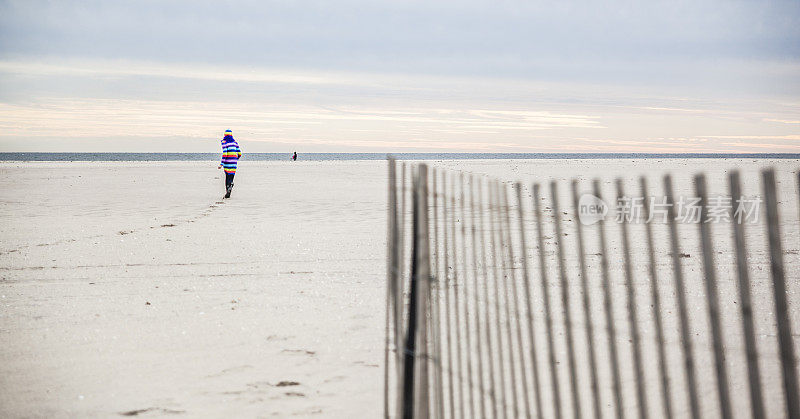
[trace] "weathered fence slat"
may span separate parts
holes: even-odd
[[[711,328],[715,363],[717,391],[720,405],[720,412],[723,419],[728,419],[732,417],[725,360],[724,345],[722,334],[715,265],[714,264],[714,253],[710,228],[708,221],[708,203],[706,182],[704,175],[698,175],[694,178],[701,211],[699,226],[703,256],[703,260],[706,294],[708,302],[708,311]]]
[[[451,301],[450,292],[452,285],[450,271],[452,250],[449,238],[449,226],[450,226],[448,214],[450,214],[448,202],[447,175],[446,171],[443,175],[442,187],[443,191],[442,205],[443,217],[443,231],[444,253],[443,277],[445,281],[444,292],[445,314],[444,319],[446,332],[447,358],[447,369],[449,417],[455,419],[455,386],[453,380],[453,362],[454,356],[453,352],[452,339]]]
[[[561,213],[558,200],[557,183],[553,180],[550,184],[555,241],[556,245],[557,262],[561,289],[561,297],[564,314],[565,335],[567,346],[567,361],[570,380],[573,417],[576,419],[581,419],[581,412],[576,367],[571,315],[569,295],[569,282],[567,276],[563,241],[564,237],[561,226]]]
[[[436,415],[437,419],[444,419],[444,406],[442,372],[441,329],[440,308],[442,281],[445,276],[441,274],[442,260],[440,252],[439,227],[439,184],[438,179],[440,171],[432,168],[431,175],[432,179],[433,217],[433,244],[434,266],[432,275],[434,282],[434,291],[432,296],[431,315],[431,322],[433,326],[434,334],[433,338],[434,366],[433,381],[434,391],[432,392]]]
[[[429,347],[430,355],[428,361],[430,372],[429,387],[431,391],[429,392],[431,417],[443,419],[442,406],[440,402],[440,390],[441,366],[439,348],[439,340],[440,334],[438,314],[439,282],[439,265],[438,220],[438,196],[437,173],[436,168],[430,168],[429,173],[430,185],[429,202],[433,201],[430,206],[429,221],[430,230],[429,235],[431,245],[430,254],[431,258],[430,289],[428,312],[428,323],[430,332],[429,339]]]
[[[506,389],[504,354],[504,348],[502,336],[502,320],[500,308],[501,295],[500,291],[502,274],[500,257],[498,255],[498,247],[500,244],[496,237],[498,228],[496,220],[497,204],[497,189],[495,183],[490,181],[488,184],[489,194],[489,224],[490,246],[492,249],[492,258],[494,286],[494,292],[495,328],[498,351],[498,368],[499,378],[498,385],[501,391],[502,397],[501,412],[503,418],[507,418],[508,396]]]
[[[664,189],[666,200],[672,264],[676,298],[678,306],[681,338],[683,349],[684,366],[686,374],[688,396],[690,404],[691,418],[696,419],[700,418],[697,396],[692,345],[687,311],[683,273],[680,259],[681,255],[679,247],[676,220],[675,204],[671,177],[667,175],[664,179]]]
[[[516,192],[517,204],[517,212],[520,234],[520,246],[521,260],[523,271],[523,284],[526,314],[527,332],[529,337],[533,377],[534,407],[537,416],[542,416],[542,405],[540,393],[541,391],[537,359],[536,342],[534,331],[534,313],[532,305],[532,295],[530,281],[530,270],[528,260],[528,252],[525,233],[525,211],[523,210],[522,183],[516,183],[514,188]]]
[[[651,217],[650,206],[654,203],[653,199],[648,192],[647,182],[645,177],[640,177],[640,184],[641,195],[647,199],[643,207],[643,216],[645,220],[645,228],[647,245],[648,263],[648,269],[652,302],[653,306],[653,315],[656,331],[656,347],[658,359],[658,365],[660,381],[660,390],[665,419],[671,419],[673,416],[668,372],[664,341],[665,341],[663,326],[661,316],[662,312],[656,261],[653,240],[652,228],[649,221]]]
[[[476,223],[475,188],[475,181],[473,176],[469,176],[469,198],[472,255],[473,295],[475,334],[475,350],[477,362],[477,378],[479,394],[479,417],[487,417],[485,397],[486,391],[484,378],[483,357],[481,341],[481,336],[480,295],[480,285],[481,279],[478,260],[478,231]]]
[[[502,285],[503,291],[501,295],[505,318],[505,326],[504,330],[508,345],[508,369],[510,381],[509,386],[512,397],[512,416],[516,418],[519,417],[519,404],[517,384],[517,376],[514,346],[512,307],[510,285],[511,280],[508,273],[512,270],[508,263],[507,254],[506,228],[503,222],[502,214],[504,210],[502,184],[494,180],[496,206],[495,218],[497,227],[496,233],[500,251]]]
[[[500,182],[494,181],[493,183],[495,190],[495,210],[494,214],[496,227],[495,231],[496,237],[500,252],[501,269],[502,287],[503,291],[501,295],[505,318],[505,326],[504,330],[508,345],[508,370],[510,378],[509,385],[512,397],[512,417],[519,417],[519,404],[516,385],[517,381],[514,354],[514,344],[513,340],[510,292],[510,280],[507,275],[510,270],[507,258],[505,234],[505,228],[502,218],[502,213],[504,209],[502,199],[502,191]]]
[[[490,297],[489,272],[487,264],[487,249],[485,237],[486,227],[486,223],[484,223],[484,214],[489,211],[484,211],[482,181],[477,184],[479,219],[479,228],[480,234],[479,238],[481,250],[481,261],[484,284],[484,315],[486,326],[484,331],[487,350],[487,358],[490,395],[492,402],[492,418],[498,417],[499,401],[498,393],[495,380],[495,372],[493,358],[494,351],[492,343],[491,329],[490,310],[491,312]],[[502,352],[502,348],[498,348],[498,352]]]
[[[405,233],[406,219],[405,215],[406,178],[406,162],[400,162],[400,178],[399,199],[395,200],[398,206],[395,219],[397,223],[396,236],[397,257],[395,289],[395,338],[396,378],[398,388],[403,388],[403,364],[404,360],[402,352],[403,343],[402,342],[404,326],[405,326],[403,308],[404,310],[405,269]],[[398,392],[396,399],[396,417],[401,417],[403,407],[402,392]]]
[[[574,179],[571,183],[572,202],[575,220],[576,235],[579,263],[581,283],[582,297],[587,345],[589,353],[590,383],[593,406],[593,414],[596,419],[600,419],[602,414],[598,389],[597,358],[594,346],[594,329],[591,314],[591,309],[586,264],[586,258],[584,244],[582,223],[580,221],[580,207],[578,191],[578,181]]]
[[[518,352],[517,357],[519,364],[519,369],[521,388],[520,388],[524,406],[524,416],[530,418],[531,410],[530,401],[528,395],[528,387],[526,373],[525,353],[524,344],[522,337],[522,331],[520,314],[521,310],[519,306],[519,294],[514,261],[513,243],[511,235],[510,210],[510,205],[508,197],[508,188],[505,184],[501,184],[501,207],[503,210],[501,215],[507,252],[506,253],[508,269],[511,284],[510,295],[509,311],[514,314],[514,320]]]
[[[623,261],[629,325],[633,347],[634,371],[634,376],[636,387],[637,404],[640,419],[648,419],[647,400],[644,385],[641,348],[641,341],[636,308],[637,303],[631,263],[628,223],[623,220],[620,224],[621,230]],[[624,190],[624,186],[621,179],[616,179],[616,185],[618,202],[626,197]]]
[[[469,286],[468,274],[470,270],[466,268],[468,267],[467,241],[467,227],[465,189],[463,172],[458,175],[459,183],[459,200],[461,243],[460,249],[462,256],[462,279],[460,285],[463,297],[463,302],[465,350],[464,352],[467,369],[466,385],[468,392],[467,402],[471,418],[475,418],[475,407],[474,386],[472,362],[471,341],[470,312],[469,314],[470,299],[468,294]]]
[[[465,400],[465,385],[463,373],[464,369],[463,367],[462,335],[461,331],[460,306],[459,290],[462,285],[460,281],[460,267],[463,262],[459,263],[458,241],[456,231],[457,216],[456,215],[457,206],[456,201],[456,176],[453,172],[450,177],[452,194],[451,198],[451,203],[453,214],[451,221],[451,238],[453,255],[452,260],[453,273],[451,282],[454,302],[455,336],[455,345],[457,370],[451,373],[457,377],[458,385],[459,417],[466,417]]]
[[[392,158],[388,158],[388,175],[389,183],[387,203],[387,217],[388,221],[387,236],[387,274],[386,305],[386,330],[384,368],[384,417],[388,419],[390,416],[389,393],[390,367],[389,365],[391,334],[397,330],[396,324],[394,330],[390,330],[391,318],[397,315],[394,308],[397,303],[396,289],[395,285],[397,272],[396,267],[398,256],[396,253],[397,249],[397,243],[396,241],[398,224],[396,218],[397,213],[396,202],[396,161]],[[394,340],[396,347],[396,335]]]
[[[746,249],[744,224],[735,220],[735,213],[732,205],[731,210],[732,227],[736,251],[739,297],[742,315],[742,324],[747,358],[751,411],[753,419],[761,419],[765,417],[761,388],[760,373],[752,312],[751,287]],[[740,176],[738,171],[732,171],[729,175],[729,189],[732,200],[743,195],[740,184]]]
[[[762,182],[767,220],[769,249],[771,258],[771,270],[781,360],[782,364],[782,372],[787,409],[787,416],[792,419],[800,418],[800,389],[798,385],[794,351],[792,338],[791,325],[789,318],[789,309],[786,294],[785,276],[783,262],[783,253],[780,235],[777,192],[774,170],[769,169],[762,172]]]
[[[619,360],[617,349],[616,327],[613,318],[613,304],[611,294],[611,289],[608,258],[608,249],[606,245],[605,223],[602,218],[597,222],[598,230],[598,236],[601,260],[601,273],[606,323],[608,338],[615,404],[617,418],[621,419],[624,418],[624,409],[622,395]],[[594,194],[597,198],[602,200],[602,194],[599,180],[595,179],[593,183]]]
[[[429,418],[429,367],[430,354],[428,345],[430,332],[428,327],[430,288],[431,281],[429,208],[428,179],[427,165],[422,164],[417,167],[416,179],[417,185],[414,191],[415,207],[417,218],[414,229],[414,239],[413,243],[415,251],[414,261],[416,266],[417,294],[417,325],[419,331],[416,337],[416,343],[415,347],[419,349],[415,352],[414,357],[419,360],[417,368],[417,381],[415,410],[416,418]]]
[[[554,418],[562,418],[560,389],[558,377],[557,364],[555,359],[552,313],[550,302],[549,283],[547,273],[547,268],[545,255],[544,238],[540,205],[540,188],[539,184],[533,184],[533,191],[534,215],[536,228],[540,273],[540,284],[542,291],[545,313],[545,321],[548,349],[548,357],[553,397]]]
[[[420,313],[418,308],[420,295],[418,291],[420,286],[419,271],[420,267],[418,253],[421,250],[416,239],[412,243],[412,252],[411,267],[409,313],[408,324],[403,351],[404,361],[402,402],[402,418],[407,419],[413,418],[416,412],[414,400],[416,387],[415,370],[417,335],[417,319]],[[420,221],[419,208],[419,194],[412,193],[412,232],[414,236],[419,233],[418,229]],[[418,187],[418,177],[414,176],[412,189],[416,192]]]

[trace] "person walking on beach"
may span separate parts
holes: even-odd
[[[296,151],[294,152],[293,153],[292,158],[291,156],[292,161],[296,161],[297,159],[297,155]]]
[[[232,135],[232,131],[229,129],[225,131],[224,136],[221,142],[222,146],[222,156],[220,164],[218,168],[224,169],[225,175],[226,194],[224,195],[223,199],[230,197],[233,186],[233,180],[236,172],[238,160],[242,154],[238,144]]]

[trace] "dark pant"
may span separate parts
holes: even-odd
[[[235,175],[235,173],[225,173],[226,178],[225,181],[226,189],[231,185],[233,184],[233,180]]]

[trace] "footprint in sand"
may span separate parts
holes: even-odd
[[[274,386],[270,383],[266,381],[260,381],[256,382],[248,383],[247,386],[256,390],[267,387],[271,387]]]
[[[379,365],[378,364],[363,362],[365,361],[356,361],[352,364],[357,365],[359,365],[367,367],[379,367]]]
[[[280,387],[297,386],[301,384],[299,382],[291,381],[281,381],[273,385],[276,387]]]
[[[314,351],[305,350],[301,349],[283,349],[281,352],[283,353],[294,354],[311,356],[311,357],[315,356],[316,352]]]
[[[252,366],[248,365],[240,365],[242,366],[238,366],[225,369],[217,373],[206,376],[206,378],[214,378],[222,376],[231,373],[235,373],[244,371],[253,368]]]
[[[132,410],[123,412],[119,412],[120,415],[125,416],[137,416],[144,413],[152,412],[156,412],[164,414],[181,414],[186,412],[182,410],[165,409],[165,408],[150,407],[150,408]]]
[[[266,338],[267,341],[285,341],[294,338],[294,336],[287,336],[275,335],[271,335]]]
[[[305,416],[322,414],[323,412],[322,408],[320,407],[315,406],[305,410],[294,412],[290,415],[295,416],[300,416],[305,417]]]
[[[226,395],[239,395],[243,393],[245,391],[239,390],[236,390],[232,391],[224,391],[219,394]]]
[[[267,381],[261,381],[249,383],[248,382],[247,386],[254,389],[259,389],[269,387],[289,387],[302,385],[298,382],[285,380],[287,381],[280,381],[274,384]]]
[[[347,378],[346,376],[339,375],[328,378],[322,382],[327,383],[341,382]]]

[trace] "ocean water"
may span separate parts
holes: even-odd
[[[298,153],[298,160],[317,161],[366,160],[384,160],[389,156],[402,160],[455,160],[478,159],[630,159],[653,158],[663,159],[676,158],[737,158],[760,159],[800,159],[800,153],[748,153],[744,154],[700,153],[387,153]],[[81,152],[77,153],[23,152],[0,152],[0,161],[215,161],[220,159],[220,153],[91,153]],[[258,161],[270,161],[289,160],[292,153],[246,153],[242,159]]]

